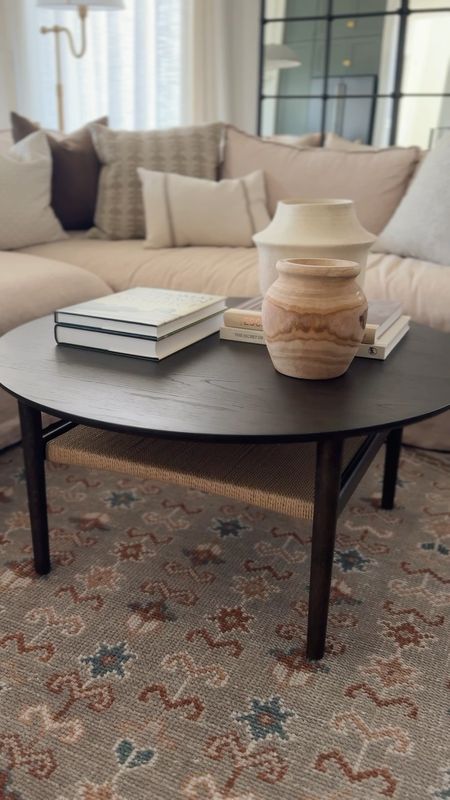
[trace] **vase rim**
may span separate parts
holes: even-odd
[[[309,205],[314,206],[323,205],[346,206],[354,206],[354,201],[347,198],[321,198],[299,197],[292,198],[284,198],[279,201],[280,204],[287,205],[300,205],[305,206]]]
[[[301,257],[296,258],[281,260],[276,263],[277,272],[294,275],[300,275],[308,277],[321,277],[352,278],[357,276],[360,272],[360,267],[357,262],[340,259],[318,258]]]

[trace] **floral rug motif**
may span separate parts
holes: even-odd
[[[323,800],[445,800],[450,798],[450,673],[448,628],[450,599],[450,456],[403,449],[397,507],[392,513],[379,509],[382,458],[377,458],[340,519],[336,545],[327,652],[323,662],[307,663],[304,657],[309,571],[310,525],[192,490],[78,468],[47,466],[53,572],[40,579],[33,572],[21,450],[0,454],[0,800]]]

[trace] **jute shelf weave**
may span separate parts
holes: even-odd
[[[120,472],[140,478],[157,480],[181,485],[230,498],[297,518],[312,519],[314,509],[315,443],[287,444],[242,444],[163,439],[106,431],[78,425],[47,444],[47,458],[52,462]],[[346,439],[344,454],[344,468],[362,443],[362,438]]]

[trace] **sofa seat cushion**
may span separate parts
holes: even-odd
[[[369,254],[364,290],[369,299],[387,299],[401,302],[404,314],[409,314],[414,321],[450,333],[450,267],[409,258],[402,258],[396,255],[373,253]]]
[[[142,286],[243,296],[259,295],[257,272],[257,248],[204,247],[169,248],[152,250],[145,248],[143,240],[124,240],[116,241],[91,239],[81,236],[71,236],[69,240],[26,248],[23,252],[60,260],[82,267],[101,278],[116,292],[134,286]]]
[[[80,267],[98,277],[115,292],[134,286],[143,286],[207,292],[240,296],[253,296],[259,294],[257,270],[257,252],[255,248],[205,247],[172,248],[151,250],[145,248],[142,240],[128,240],[116,241],[92,239],[75,235],[63,241],[29,247],[21,252],[65,262]],[[414,321],[450,332],[450,291],[449,268],[431,263],[389,254],[370,253],[364,291],[370,299],[393,299],[402,302],[404,313],[410,315]]]
[[[187,248],[165,249],[154,251],[153,260],[142,265],[133,276],[132,286],[161,286],[169,289],[184,290],[245,297],[259,295],[256,248],[206,247],[189,247]]]
[[[111,292],[110,288],[97,276],[79,267],[66,263],[16,252],[15,253],[0,251],[0,335],[23,323],[52,312],[59,307],[102,296]]]

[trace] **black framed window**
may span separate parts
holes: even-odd
[[[444,132],[450,131],[450,6],[439,0],[261,0],[260,69],[258,130],[261,135],[299,136],[309,134],[323,141],[328,133],[378,146],[415,144],[425,148],[433,145]]]

